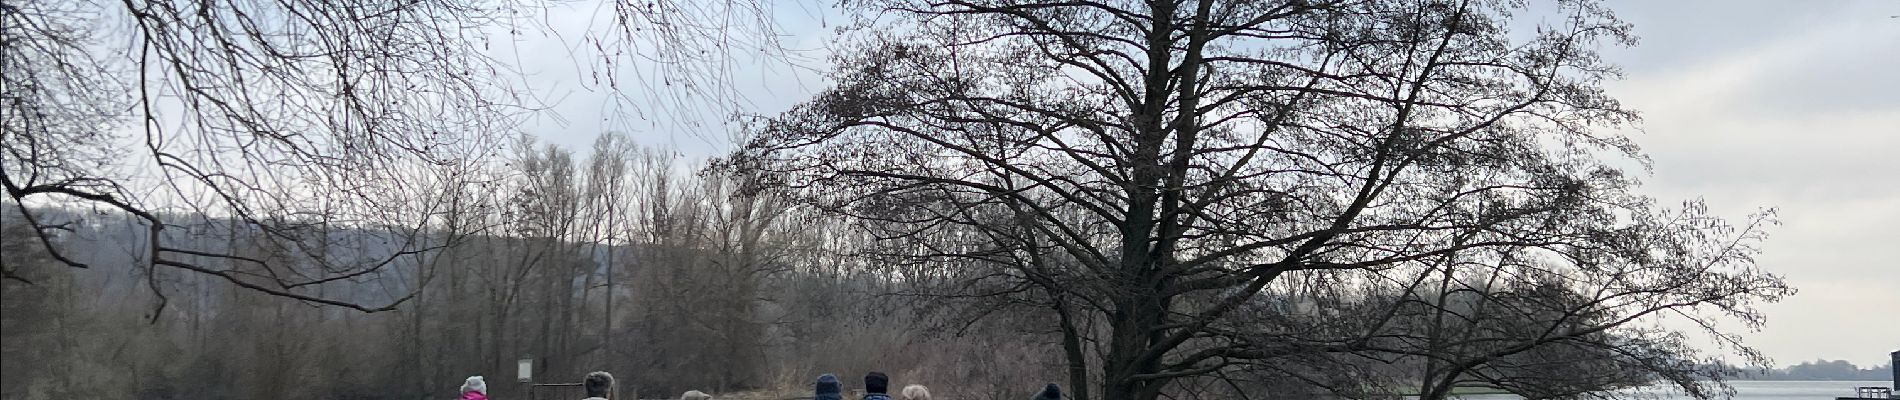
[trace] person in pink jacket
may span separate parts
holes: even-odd
[[[482,376],[470,376],[461,387],[461,400],[487,400],[485,383]]]

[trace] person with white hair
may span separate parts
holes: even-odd
[[[924,385],[912,384],[902,388],[901,395],[904,400],[931,400],[931,396],[928,390]]]
[[[483,376],[469,376],[460,388],[461,396],[461,400],[487,400],[485,382]]]
[[[582,400],[607,400],[611,398],[614,384],[614,379],[612,375],[604,371],[596,371],[587,374],[584,378],[582,384],[584,390],[587,398]]]

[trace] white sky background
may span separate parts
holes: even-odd
[[[837,10],[825,7],[825,2],[802,0],[738,0],[771,4],[783,36],[780,43],[788,57],[765,57],[756,52],[738,51],[731,66],[732,84],[743,92],[746,103],[734,108],[693,107],[689,110],[646,102],[648,95],[669,89],[651,82],[658,72],[650,62],[617,69],[622,88],[631,100],[611,97],[595,77],[605,74],[593,43],[583,43],[585,33],[613,27],[611,2],[575,2],[550,10],[542,21],[548,27],[523,27],[512,43],[497,43],[494,55],[505,62],[513,61],[525,76],[526,86],[552,107],[531,119],[523,130],[584,156],[599,133],[612,130],[630,133],[631,138],[645,146],[678,150],[686,158],[699,159],[733,150],[728,136],[737,129],[728,119],[732,111],[767,114],[787,109],[825,87],[822,70],[828,66],[826,44],[839,24],[847,22]],[[496,37],[506,37],[505,32],[497,32]],[[656,86],[652,92],[642,87]]]
[[[1629,78],[1611,86],[1612,93],[1643,114],[1645,133],[1635,136],[1656,163],[1645,190],[1662,199],[1705,198],[1713,211],[1735,219],[1764,207],[1776,207],[1782,225],[1773,229],[1758,263],[1768,270],[1784,276],[1801,291],[1790,299],[1764,308],[1769,320],[1761,332],[1747,335],[1749,342],[1783,365],[1819,358],[1848,360],[1864,367],[1886,363],[1888,351],[1900,350],[1900,222],[1900,18],[1900,0],[1776,2],[1762,1],[1680,1],[1616,0],[1610,4],[1643,37],[1638,47],[1610,52],[1612,59],[1623,65]]]
[[[1773,228],[1759,264],[1785,277],[1801,291],[1797,296],[1765,308],[1769,320],[1763,330],[1744,336],[1782,366],[1819,358],[1848,360],[1864,367],[1885,364],[1888,351],[1900,350],[1900,199],[1900,17],[1900,0],[1744,1],[1722,0],[1610,0],[1610,6],[1635,26],[1642,42],[1633,49],[1608,49],[1608,57],[1624,66],[1628,79],[1610,85],[1612,93],[1645,115],[1644,132],[1635,136],[1656,164],[1644,190],[1668,203],[1704,197],[1713,211],[1736,220],[1765,207],[1776,207],[1783,225]],[[696,121],[616,116],[617,104],[589,82],[590,66],[575,67],[574,38],[595,16],[591,6],[553,11],[547,18],[566,38],[530,32],[517,39],[520,64],[535,91],[552,102],[559,119],[542,117],[525,128],[547,141],[584,153],[602,130],[625,130],[643,145],[677,149],[684,157],[698,159],[732,149],[721,115],[704,115]],[[824,47],[843,18],[817,2],[780,2],[778,10],[787,48],[808,51],[791,64],[745,60],[733,71],[738,85],[748,95],[750,112],[769,113],[783,110],[823,87]]]

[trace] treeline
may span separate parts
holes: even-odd
[[[1893,365],[1889,363],[1877,366],[1862,368],[1848,361],[1816,359],[1781,368],[1758,370],[1744,372],[1742,376],[1748,379],[1769,380],[1830,380],[1887,381],[1893,378],[1892,371]]]
[[[514,380],[517,359],[532,358],[536,383],[572,382],[587,371],[607,370],[622,378],[623,390],[645,398],[670,397],[684,391],[802,390],[817,373],[889,372],[900,382],[929,384],[942,397],[1017,399],[1046,382],[1069,382],[1063,351],[1073,348],[1096,360],[1103,350],[1092,342],[1064,343],[1065,328],[1099,336],[1099,317],[1055,313],[1056,300],[1004,280],[1012,270],[977,261],[915,262],[919,248],[895,246],[874,227],[825,213],[720,165],[692,164],[609,133],[585,156],[523,137],[503,162],[475,165],[439,190],[421,231],[314,217],[296,229],[265,230],[202,214],[169,213],[165,240],[214,255],[186,260],[232,272],[224,276],[152,267],[137,259],[145,230],[136,219],[117,213],[54,207],[35,208],[41,222],[67,226],[52,244],[90,269],[74,269],[51,258],[17,215],[9,211],[4,246],[9,273],[21,279],[4,282],[6,399],[75,398],[198,399],[445,398],[469,375],[489,375],[493,393],[509,397],[527,394]],[[1312,346],[1308,333],[1384,331],[1351,351],[1302,351],[1234,369],[1228,377],[1184,377],[1171,396],[1227,396],[1246,393],[1303,398],[1389,394],[1434,381],[1509,388],[1522,393],[1564,394],[1641,384],[1675,371],[1650,365],[1675,361],[1675,353],[1640,353],[1659,346],[1638,336],[1608,332],[1576,335],[1497,358],[1498,348],[1537,342],[1544,331],[1590,328],[1604,319],[1588,299],[1551,281],[1500,281],[1480,274],[1423,278],[1409,288],[1370,286],[1344,292],[1303,285],[1250,300],[1214,330],[1274,328],[1281,346]],[[283,281],[317,282],[283,289],[315,298],[370,304],[398,303],[392,311],[369,313],[282,298],[229,283],[273,285]],[[1434,359],[1480,360],[1469,373],[1430,368]],[[333,272],[331,263],[387,264],[371,273]],[[959,239],[946,235],[932,243],[955,245]]]
[[[642,148],[615,134],[602,136],[588,158],[523,138],[508,161],[480,167],[478,183],[444,189],[426,231],[409,232],[365,224],[314,218],[307,229],[262,231],[197,214],[169,215],[168,240],[226,256],[192,260],[231,271],[241,282],[271,284],[260,277],[290,275],[321,283],[286,289],[320,298],[383,304],[414,293],[390,312],[366,313],[270,296],[209,275],[146,267],[137,257],[142,229],[136,220],[117,213],[51,208],[35,209],[41,222],[69,224],[53,244],[91,268],[73,269],[52,259],[12,207],[8,209],[4,247],[9,275],[5,288],[5,399],[77,398],[184,399],[448,398],[468,375],[487,375],[496,394],[526,394],[513,384],[517,358],[533,358],[536,383],[571,382],[587,371],[608,370],[623,378],[623,389],[647,398],[668,397],[693,388],[718,393],[797,386],[820,373],[890,372],[900,381],[956,386],[960,397],[1012,397],[1053,379],[1046,327],[1002,312],[979,323],[902,296],[907,278],[874,269],[848,254],[864,246],[868,238],[769,192],[749,190],[747,177],[685,164],[666,152]],[[325,262],[389,263],[374,273],[350,276],[326,272]]]

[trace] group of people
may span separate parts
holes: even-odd
[[[585,400],[609,400],[615,381],[611,374],[600,370],[586,375],[581,384],[586,396]],[[889,378],[886,374],[879,372],[869,372],[864,377],[864,395],[861,400],[893,400],[888,392]],[[816,379],[813,400],[844,400],[841,382],[833,374],[823,374]],[[470,376],[461,387],[462,400],[487,400],[487,392],[483,376]],[[925,386],[913,384],[904,387],[900,393],[902,400],[931,400],[931,395]],[[1061,388],[1056,383],[1050,383],[1031,400],[1062,400]],[[689,392],[688,398],[693,394],[705,395],[696,391]]]
[[[603,371],[595,371],[587,374],[580,383],[587,397],[582,400],[606,400],[610,398],[614,382],[613,375]],[[460,388],[461,400],[487,400],[487,390],[484,378],[480,376],[470,376]]]
[[[889,378],[886,374],[879,372],[871,372],[864,375],[864,395],[861,400],[892,400],[888,391],[889,385]],[[829,374],[823,374],[816,379],[813,400],[843,400],[842,385],[835,375]],[[931,400],[931,395],[925,386],[913,384],[904,387],[900,393],[903,400]],[[1062,400],[1062,394],[1059,385],[1051,382],[1031,400]]]

